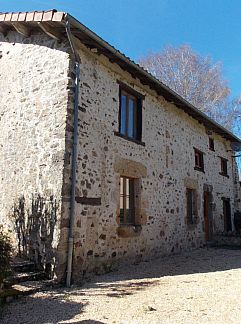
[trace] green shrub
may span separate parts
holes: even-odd
[[[11,256],[13,251],[12,244],[9,233],[2,228],[4,227],[0,225],[0,287],[2,283],[4,278],[7,276],[10,270],[10,262]]]

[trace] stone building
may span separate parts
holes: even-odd
[[[12,227],[12,216],[30,215],[30,227],[35,235],[35,250],[49,262],[55,262],[55,272],[60,280],[65,278],[66,270],[76,281],[93,272],[106,271],[122,262],[135,262],[166,254],[174,253],[205,245],[216,233],[233,230],[233,213],[240,208],[236,163],[233,158],[232,142],[241,143],[238,138],[208,117],[107,43],[68,14],[54,11],[0,14],[0,87],[1,95],[0,118],[0,223]],[[46,212],[47,204],[52,211],[55,202],[55,212]],[[50,227],[46,226],[46,216],[50,217]]]

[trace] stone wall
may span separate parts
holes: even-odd
[[[208,189],[212,195],[213,226],[215,233],[223,231],[224,226],[222,198],[230,198],[232,212],[238,208],[234,200],[235,191],[230,147],[230,143],[216,134],[212,134],[215,142],[215,152],[208,150],[208,135],[205,127],[143,85],[137,80],[104,57],[90,51],[77,42],[81,61],[79,109],[79,123],[77,169],[75,231],[73,268],[75,281],[81,280],[82,276],[88,273],[106,271],[112,268],[120,262],[137,262],[154,256],[178,252],[205,244],[203,209],[203,189]],[[51,196],[58,202],[57,221],[51,243],[58,252],[58,265],[55,270],[59,278],[63,278],[66,266],[69,223],[69,209],[71,178],[71,153],[73,134],[73,81],[74,77],[73,64],[69,59],[67,43],[59,43],[44,35],[34,35],[27,39],[11,31],[6,38],[0,37],[0,87],[1,95],[0,120],[0,145],[1,149],[0,162],[0,222],[11,227],[10,217],[15,203],[24,195],[27,208],[31,208],[31,200],[33,195],[47,198]],[[118,79],[145,96],[143,103],[143,127],[142,140],[145,145],[139,145],[116,136],[118,129],[119,97]],[[120,226],[119,207],[120,175],[138,178],[138,211],[136,226]],[[193,225],[189,226],[186,220],[186,186],[197,190],[197,216]],[[194,170],[194,146],[204,152],[205,173]],[[228,160],[228,178],[220,175],[220,155]]]
[[[47,215],[46,208],[52,198],[56,202],[57,210],[55,216],[51,211],[48,216],[56,218],[57,223],[54,228],[54,233],[49,233],[50,230],[46,228],[46,241],[56,249],[59,241],[59,233],[57,229],[61,214],[61,204],[65,148],[65,136],[67,109],[69,98],[68,86],[70,82],[69,73],[69,56],[66,43],[60,43],[42,34],[36,35],[26,38],[12,31],[4,38],[0,33],[0,91],[1,95],[0,116],[0,146],[1,150],[0,159],[0,222],[12,229],[12,218],[14,206],[21,209],[19,199],[24,198],[25,217],[34,208],[42,208],[43,214]],[[41,199],[48,200],[47,205],[41,207]],[[33,198],[35,206],[32,206]],[[48,241],[53,239],[53,243]]]
[[[120,262],[133,262],[159,255],[174,253],[201,246],[205,243],[203,207],[203,190],[208,187],[212,194],[212,203],[214,232],[223,231],[224,224],[223,215],[222,197],[230,198],[232,213],[234,208],[234,186],[230,142],[213,133],[215,152],[209,150],[208,143],[209,138],[205,127],[172,104],[167,102],[114,64],[110,63],[105,57],[94,54],[79,43],[79,52],[82,62],[79,113],[79,132],[78,155],[76,219],[74,262],[75,279],[79,280],[83,274],[108,270]],[[143,103],[143,129],[142,140],[145,146],[131,142],[116,136],[114,132],[118,130],[119,88],[118,79],[145,96]],[[133,176],[134,171],[140,182],[140,196],[138,221],[140,226],[136,228],[131,227],[124,229],[119,226],[119,205],[120,175]],[[197,190],[197,206],[198,212],[195,225],[188,226],[186,220],[186,186],[192,187]],[[205,173],[194,170],[194,151],[193,146],[204,152]],[[220,175],[220,155],[228,160],[228,170],[229,178]],[[67,219],[68,215],[66,212],[63,219]],[[67,176],[65,180],[66,186],[68,182]]]

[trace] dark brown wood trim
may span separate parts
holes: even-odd
[[[116,131],[114,131],[114,135],[122,138],[129,141],[139,145],[144,146],[146,145],[144,142],[136,140],[137,139],[131,138],[130,138]]]
[[[205,173],[204,169],[202,168],[200,168],[196,166],[195,165],[194,169],[201,172]]]
[[[27,26],[28,25],[20,22],[13,22],[11,23],[13,27],[14,27],[16,31],[25,37],[29,37],[31,34],[31,29]]]
[[[219,174],[227,178],[229,178],[229,175],[221,172],[219,172]]]
[[[38,24],[41,29],[49,36],[53,38],[53,39],[60,40],[62,39],[62,37],[61,33],[54,28],[53,28],[46,22],[39,22]]]
[[[122,89],[142,100],[145,99],[145,95],[142,94],[135,90],[131,87],[119,80],[117,80],[117,82],[121,88]]]
[[[96,198],[88,197],[75,197],[75,200],[76,202],[84,205],[97,206],[101,205],[101,199],[100,197]]]
[[[206,154],[206,153],[200,150],[193,146],[193,149],[198,152],[204,155]]]
[[[218,156],[220,159],[228,162],[229,160],[228,159],[221,156]]]

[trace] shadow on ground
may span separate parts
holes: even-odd
[[[132,294],[140,290],[145,289],[150,286],[161,285],[165,282],[160,282],[160,278],[171,276],[179,276],[198,273],[207,273],[224,271],[241,268],[241,250],[233,249],[223,247],[221,248],[205,248],[182,254],[162,257],[149,262],[141,262],[137,265],[129,265],[125,267],[122,266],[118,271],[107,274],[94,277],[91,282],[84,285],[83,295],[88,294],[88,288],[99,290],[99,295],[105,295],[111,297],[121,297]]]
[[[72,319],[77,315],[83,312],[85,307],[87,303],[74,302],[69,300],[63,295],[59,296],[53,292],[51,292],[51,295],[47,297],[35,295],[34,297],[30,296],[27,297],[27,306],[25,306],[26,298],[22,298],[22,299],[16,302],[10,304],[4,307],[1,315],[0,313],[0,324],[35,324],[58,323],[64,321],[70,324]],[[92,323],[98,323],[97,321]]]
[[[148,287],[155,286],[165,289],[165,285],[170,284],[170,276],[180,276],[180,282],[187,284],[200,281],[200,276],[196,278],[182,275],[219,272],[235,269],[241,269],[241,250],[205,248],[198,250],[186,253],[158,258],[154,260],[133,265],[121,266],[119,270],[111,273],[93,277],[90,282],[86,282],[83,286],[70,289],[61,288],[54,291],[48,291],[48,296],[44,298],[44,294],[37,294],[26,299],[27,307],[24,299],[9,305],[4,312],[1,324],[27,324],[66,323],[70,324],[75,323],[86,323],[101,324],[101,322],[89,319],[78,321],[78,315],[84,314],[86,308],[93,295],[99,298],[110,297],[110,301],[113,298],[120,298],[137,293],[142,290],[148,289]],[[29,319],[26,322],[25,318]],[[76,301],[73,301],[74,297]]]

